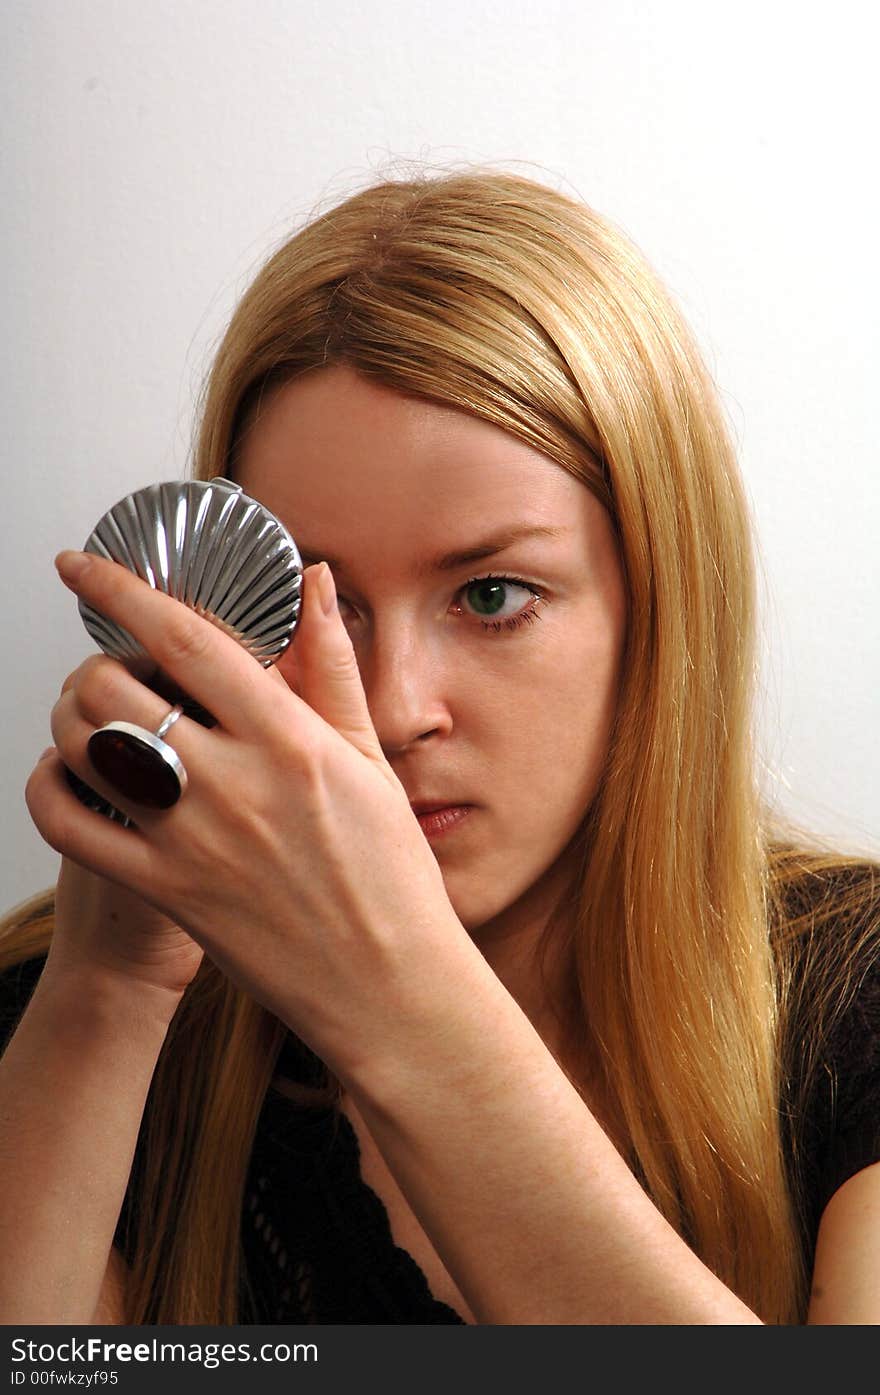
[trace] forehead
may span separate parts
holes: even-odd
[[[369,546],[379,554],[423,554],[426,546],[437,552],[510,525],[532,524],[560,528],[580,541],[604,511],[587,488],[563,468],[506,431],[468,413],[397,393],[342,366],[310,373],[277,390],[260,409],[242,443],[236,479],[279,516],[298,540],[346,559],[348,548]]]

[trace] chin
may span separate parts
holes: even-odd
[[[461,885],[462,879],[458,879],[459,885],[455,885],[457,878],[444,875],[444,882],[453,910],[467,932],[471,934],[503,912],[509,902],[504,898]]]
[[[508,912],[514,911],[521,898],[517,897],[513,899],[501,889],[462,885],[463,878],[456,887],[454,876],[444,878],[448,896],[456,915],[467,932],[478,942],[483,936],[479,932],[490,932],[494,929],[500,929],[504,923]]]
[[[523,878],[522,862],[504,869],[494,868],[491,884],[472,875],[443,870],[444,884],[455,913],[465,929],[477,943],[525,931],[539,934],[570,889],[572,868],[564,851],[544,867],[536,866]]]

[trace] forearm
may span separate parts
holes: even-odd
[[[67,975],[56,979],[46,969],[0,1065],[0,1323],[89,1323],[93,1318],[131,1166],[146,1097],[170,1016],[147,995]]]
[[[347,1083],[364,1120],[406,1198],[480,1323],[492,1324],[734,1324],[759,1322],[758,1318],[706,1268],[656,1209],[512,998],[481,959],[466,966],[435,1001],[438,1029],[414,1031],[407,1050],[374,1060]]]

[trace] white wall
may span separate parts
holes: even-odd
[[[395,158],[498,161],[578,193],[628,231],[666,278],[698,333],[735,425],[767,574],[766,751],[785,808],[841,839],[878,846],[880,768],[875,730],[880,663],[877,622],[878,452],[877,104],[870,8],[855,0],[825,6],[748,0],[722,7],[699,0],[443,0],[197,0],[4,0],[0,13],[3,246],[3,438],[0,905],[8,906],[54,880],[57,860],[30,825],[21,793],[32,764],[49,739],[48,714],[64,676],[91,650],[71,596],[56,579],[50,559],[63,546],[79,546],[105,508],[135,487],[185,471],[194,395],[234,300],[269,249],[318,204],[343,196]]]

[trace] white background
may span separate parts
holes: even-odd
[[[2,507],[0,909],[53,882],[58,861],[32,828],[21,794],[30,768],[49,739],[48,714],[64,676],[93,648],[51,563],[57,549],[80,545],[105,509],[134,488],[186,472],[194,398],[234,302],[269,251],[310,214],[386,172],[406,172],[408,160],[436,166],[492,161],[578,194],[630,234],[667,281],[695,329],[733,425],[755,518],[764,575],[762,725],[768,785],[784,808],[845,846],[878,847],[880,764],[875,728],[880,659],[876,614],[878,514],[877,47],[871,8],[855,0],[836,4],[621,0],[368,0],[4,0],[0,9],[0,141],[2,145]]]

